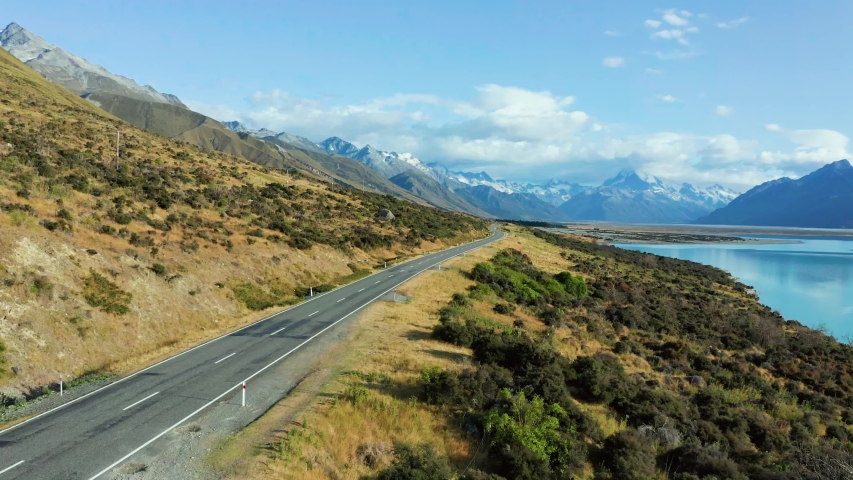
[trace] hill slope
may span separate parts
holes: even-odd
[[[695,223],[708,224],[771,226],[779,226],[813,228],[853,228],[853,166],[846,160],[840,160],[823,167],[797,180],[783,178],[771,181],[755,187],[737,198],[725,207],[695,221]]]
[[[0,45],[14,56],[52,81],[78,94],[93,93],[112,93],[144,100],[186,107],[175,95],[159,93],[150,86],[142,86],[130,79],[110,72],[101,66],[95,65],[52,44],[15,23],[11,23],[4,30],[0,31]]]
[[[432,204],[448,210],[461,211],[486,218],[494,218],[492,215],[474,206],[460,196],[444,187],[435,180],[422,173],[415,171],[406,171],[388,179],[393,183],[411,192]]]
[[[197,147],[128,125],[73,93],[50,82],[6,52],[0,50],[0,387],[36,392],[61,374],[70,379],[88,371],[120,372],[265,315],[260,311],[299,301],[302,287],[336,284],[367,273],[383,258],[404,256],[482,235],[487,224],[478,219],[415,204],[389,196],[362,192],[292,173],[272,171],[237,157]],[[389,208],[397,218],[391,223],[373,218],[381,208]],[[122,157],[115,161],[115,130],[122,130]]]

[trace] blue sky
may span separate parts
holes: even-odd
[[[14,21],[56,45],[116,72],[178,96],[193,108],[221,120],[238,119],[249,125],[307,136],[316,141],[333,135],[386,150],[410,151],[422,159],[518,180],[542,180],[555,176],[584,183],[597,183],[628,165],[673,181],[690,181],[701,185],[718,182],[741,190],[779,175],[797,176],[848,155],[848,136],[853,134],[853,48],[853,1],[712,1],[671,4],[638,0],[589,2],[435,1],[426,2],[372,1],[254,2],[197,1],[97,2],[24,2],[3,0],[0,22]]]

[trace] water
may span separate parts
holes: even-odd
[[[755,238],[797,241],[801,243],[748,245],[738,244],[647,245],[627,244],[616,244],[620,247],[712,265],[728,271],[742,282],[755,288],[761,302],[780,313],[785,319],[794,320],[811,327],[823,326],[837,338],[853,337],[853,239],[842,237],[807,237],[762,235],[750,237]]]

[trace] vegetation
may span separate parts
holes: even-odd
[[[89,305],[93,307],[100,307],[104,312],[117,315],[122,315],[127,314],[130,310],[129,304],[132,299],[132,294],[123,290],[104,276],[91,270],[90,273],[84,280],[83,296]]]
[[[519,250],[502,250],[487,263],[476,264],[467,275],[477,282],[467,297],[458,293],[442,311],[433,337],[471,349],[475,366],[460,370],[427,369],[422,376],[423,399],[446,408],[460,419],[473,419],[488,448],[475,467],[489,474],[509,478],[574,478],[592,469],[597,478],[643,479],[750,478],[848,478],[853,462],[853,349],[823,333],[784,319],[747,295],[747,288],[717,268],[600,245],[536,230],[533,235],[563,249],[562,257],[580,274],[546,274]],[[476,302],[493,302],[495,311],[506,312],[505,301],[538,318],[546,328],[533,330],[518,320],[511,326],[484,317]],[[563,353],[560,339],[567,335],[583,336],[596,344],[598,352],[576,355]],[[619,427],[605,430],[601,412],[619,419]]]

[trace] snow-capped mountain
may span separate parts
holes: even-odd
[[[574,220],[602,220],[622,222],[653,223],[675,223],[691,221],[725,205],[739,195],[718,185],[704,189],[685,183],[678,187],[674,187],[657,177],[640,173],[628,169],[620,172],[615,176],[603,182],[602,186],[589,189],[576,195],[560,206],[560,209],[567,218]]]
[[[387,178],[391,178],[399,174],[412,170],[421,172],[436,180],[441,180],[436,171],[426,165],[419,159],[410,153],[401,153],[382,151],[368,145],[360,149],[354,145],[337,137],[331,137],[318,144],[322,148],[332,154],[342,155],[356,160],[368,166]]]
[[[94,93],[110,93],[152,102],[164,103],[187,108],[175,95],[161,93],[149,86],[141,86],[131,79],[111,73],[101,66],[93,64],[50,43],[15,23],[11,23],[0,32],[0,45],[14,56],[41,74],[49,80],[79,94]]]
[[[277,133],[271,130],[265,128],[257,129],[250,129],[238,121],[227,121],[221,123],[226,127],[238,134],[248,134],[259,139],[263,139],[271,137],[282,143],[288,144],[302,149],[320,152],[324,151],[318,144],[304,137],[290,134],[286,132]]]
[[[529,183],[513,182],[505,180],[495,180],[485,172],[476,173],[452,171],[434,163],[427,165],[443,175],[465,185],[474,186],[488,186],[502,193],[515,194],[531,194],[546,202],[557,207],[575,195],[584,191],[590,187],[555,179],[552,179],[543,185]]]

